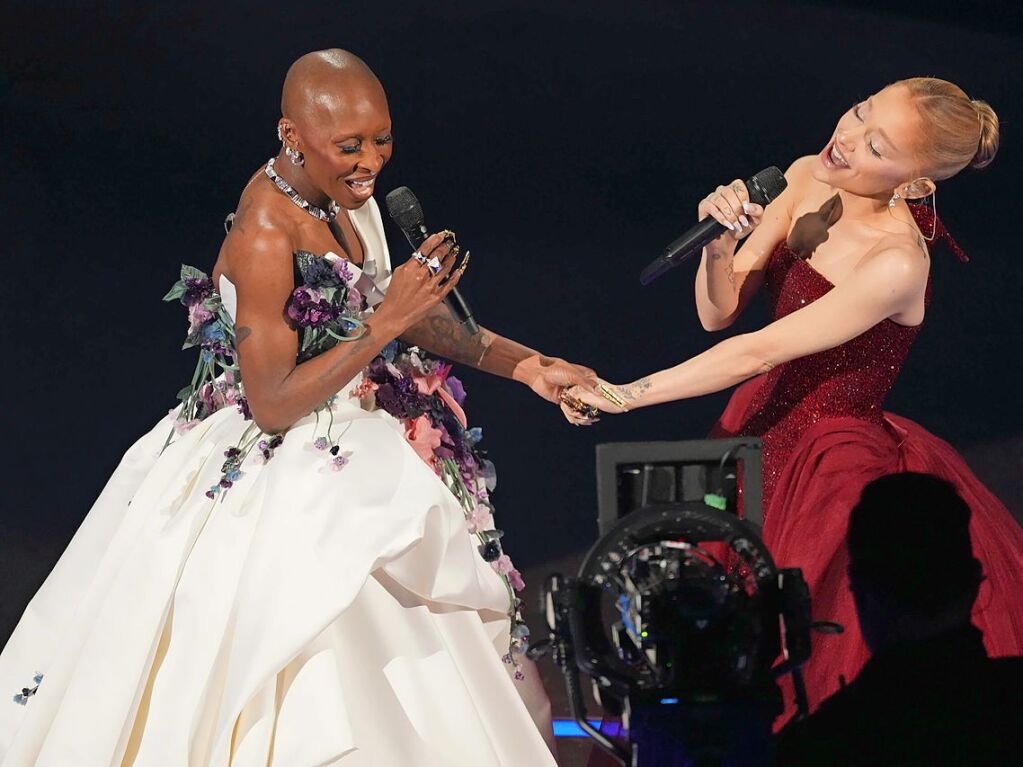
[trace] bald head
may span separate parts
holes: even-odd
[[[283,143],[277,160],[291,159],[287,169],[289,183],[315,191],[316,200],[332,200],[347,209],[358,209],[372,196],[374,180],[393,153],[390,116],[385,93],[379,81],[366,64],[355,55],[341,49],[329,49],[305,54],[290,67],[284,82],[278,133]]]
[[[306,54],[294,62],[287,72],[283,88],[281,106],[282,115],[297,122],[316,121],[344,108],[345,104],[355,98],[369,96],[383,96],[383,88],[373,72],[359,57],[341,49],[327,49]]]

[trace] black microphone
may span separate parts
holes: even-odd
[[[649,284],[667,271],[683,262],[694,255],[702,252],[703,247],[721,235],[727,229],[713,217],[707,216],[681,236],[666,247],[662,255],[649,264],[640,275],[640,281],[644,286]],[[752,202],[765,207],[776,198],[788,185],[783,174],[777,167],[772,166],[761,171],[745,182]]]
[[[390,217],[399,226],[414,249],[418,249],[429,235],[424,223],[424,215],[419,201],[409,188],[404,186],[395,189],[387,194],[385,200]],[[479,334],[479,328],[467,303],[458,290],[454,288],[449,292],[444,301],[452,315],[461,326],[471,335]]]

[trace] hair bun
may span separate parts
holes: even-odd
[[[972,100],[971,102],[977,111],[980,127],[980,134],[976,153],[969,166],[976,169],[987,167],[992,161],[997,153],[999,142],[999,121],[996,113],[987,102],[980,100]]]

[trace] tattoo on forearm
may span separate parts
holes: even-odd
[[[326,381],[334,377],[339,369],[349,363],[350,359],[359,349],[371,335],[371,329],[367,327],[366,332],[356,340],[343,343],[338,345],[344,353],[337,355],[337,357],[329,367],[320,374],[319,381]]]
[[[445,311],[431,316],[416,329],[415,340],[430,351],[441,356],[463,363],[477,365],[481,362],[489,347],[491,339],[488,333],[482,331],[474,336],[469,334]]]
[[[735,288],[734,261],[730,260],[726,266],[725,273],[727,278],[733,289]]]
[[[236,340],[236,345],[240,345],[244,341],[252,334],[252,329],[246,326],[242,326],[237,328],[235,342]]]
[[[639,396],[648,391],[652,388],[652,383],[651,378],[647,376],[631,384],[620,386],[618,388],[623,397],[631,401],[636,400]]]

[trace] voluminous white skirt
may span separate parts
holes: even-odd
[[[219,480],[225,451],[236,444],[246,424],[233,407],[218,411],[159,453],[172,424],[168,417],[130,448],[58,563],[30,604],[0,658],[0,763],[3,767],[121,765],[351,766],[552,765],[549,705],[535,669],[527,664],[525,682],[515,682],[500,657],[508,649],[508,596],[502,580],[479,555],[459,504],[404,440],[400,423],[382,411],[367,412],[342,399],[334,416],[350,464],[336,472],[313,446],[313,417],[296,423],[267,464],[246,460],[241,479],[214,501],[203,494]],[[43,673],[37,694],[21,705],[11,698]]]

